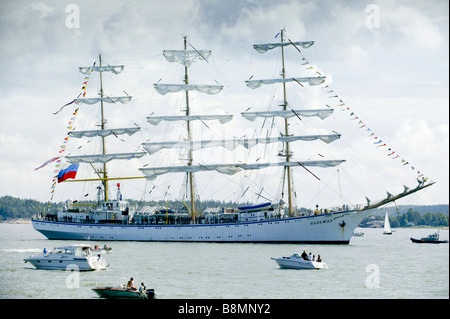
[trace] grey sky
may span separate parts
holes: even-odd
[[[163,49],[181,49],[183,33],[197,48],[214,50],[211,63],[193,67],[193,78],[203,78],[208,82],[218,81],[226,87],[213,108],[223,109],[223,105],[229,105],[227,112],[235,114],[245,111],[244,105],[256,106],[251,94],[262,101],[261,92],[248,91],[243,82],[251,76],[259,77],[276,75],[277,70],[269,60],[277,55],[261,55],[252,49],[251,44],[279,41],[273,37],[284,27],[291,40],[315,40],[315,45],[306,52],[312,63],[332,80],[332,86],[354,111],[403,156],[419,167],[437,184],[416,200],[414,204],[448,203],[449,181],[449,108],[448,1],[298,1],[294,0],[272,1],[203,1],[187,0],[145,1],[2,1],[0,5],[0,54],[2,66],[0,91],[2,96],[0,103],[0,194],[48,200],[54,165],[50,165],[38,171],[33,170],[56,153],[66,133],[65,128],[72,108],[56,116],[51,114],[79,94],[82,77],[77,67],[92,65],[100,51],[108,63],[125,64],[126,68],[117,85],[111,80],[105,80],[112,90],[130,92],[135,99],[131,109],[135,115],[113,108],[112,112],[119,115],[118,123],[123,125],[140,118],[142,124],[151,112],[160,112],[162,105],[181,103],[174,98],[156,95],[152,85],[160,79],[180,81],[179,68],[161,59]],[[365,11],[370,4],[379,8],[379,28],[370,28],[367,23],[370,12]],[[70,4],[79,8],[79,28],[68,28],[67,20],[72,11],[65,12]],[[291,51],[286,59],[293,65],[291,73],[300,72],[297,55]],[[58,194],[61,200],[70,195],[64,192]]]

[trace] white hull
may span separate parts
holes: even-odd
[[[219,224],[162,225],[137,225],[87,224],[32,220],[33,227],[49,239],[85,240],[87,237],[91,240],[126,241],[162,241],[185,242],[292,242],[334,244],[348,244],[353,234],[354,230],[360,222],[369,212],[346,211],[320,215],[268,220],[254,222]]]
[[[69,258],[63,255],[59,257],[50,257],[47,255],[42,255],[38,256],[32,257],[25,259],[25,263],[29,263],[38,269],[55,270],[76,270],[83,271],[98,270],[102,270],[107,269],[108,265],[103,259],[98,260],[98,257],[94,256],[84,257],[77,257]]]
[[[301,258],[297,258],[290,256],[292,257],[287,257],[271,258],[276,261],[280,268],[297,269],[328,269],[328,266],[323,262],[319,262],[303,260]]]

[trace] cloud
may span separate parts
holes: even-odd
[[[444,40],[439,28],[431,19],[414,7],[400,5],[394,10],[387,10],[387,12],[382,12],[381,14],[383,18],[382,23],[391,32],[398,32],[404,37],[400,43],[400,44],[406,41],[411,41],[416,46],[422,48],[435,50],[443,46]],[[380,10],[385,9],[382,5]]]

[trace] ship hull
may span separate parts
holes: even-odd
[[[99,224],[83,224],[37,220],[32,220],[33,228],[49,239],[68,240],[84,240],[121,241],[149,241],[182,242],[256,242],[275,243],[279,242],[333,244],[348,244],[356,227],[368,212],[347,211],[328,214],[252,222],[221,224],[158,225],[121,225]]]

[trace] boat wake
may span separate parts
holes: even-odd
[[[38,248],[21,249],[17,249],[12,248],[8,249],[1,249],[0,252],[6,252],[21,253],[36,252],[40,252],[43,250]]]

